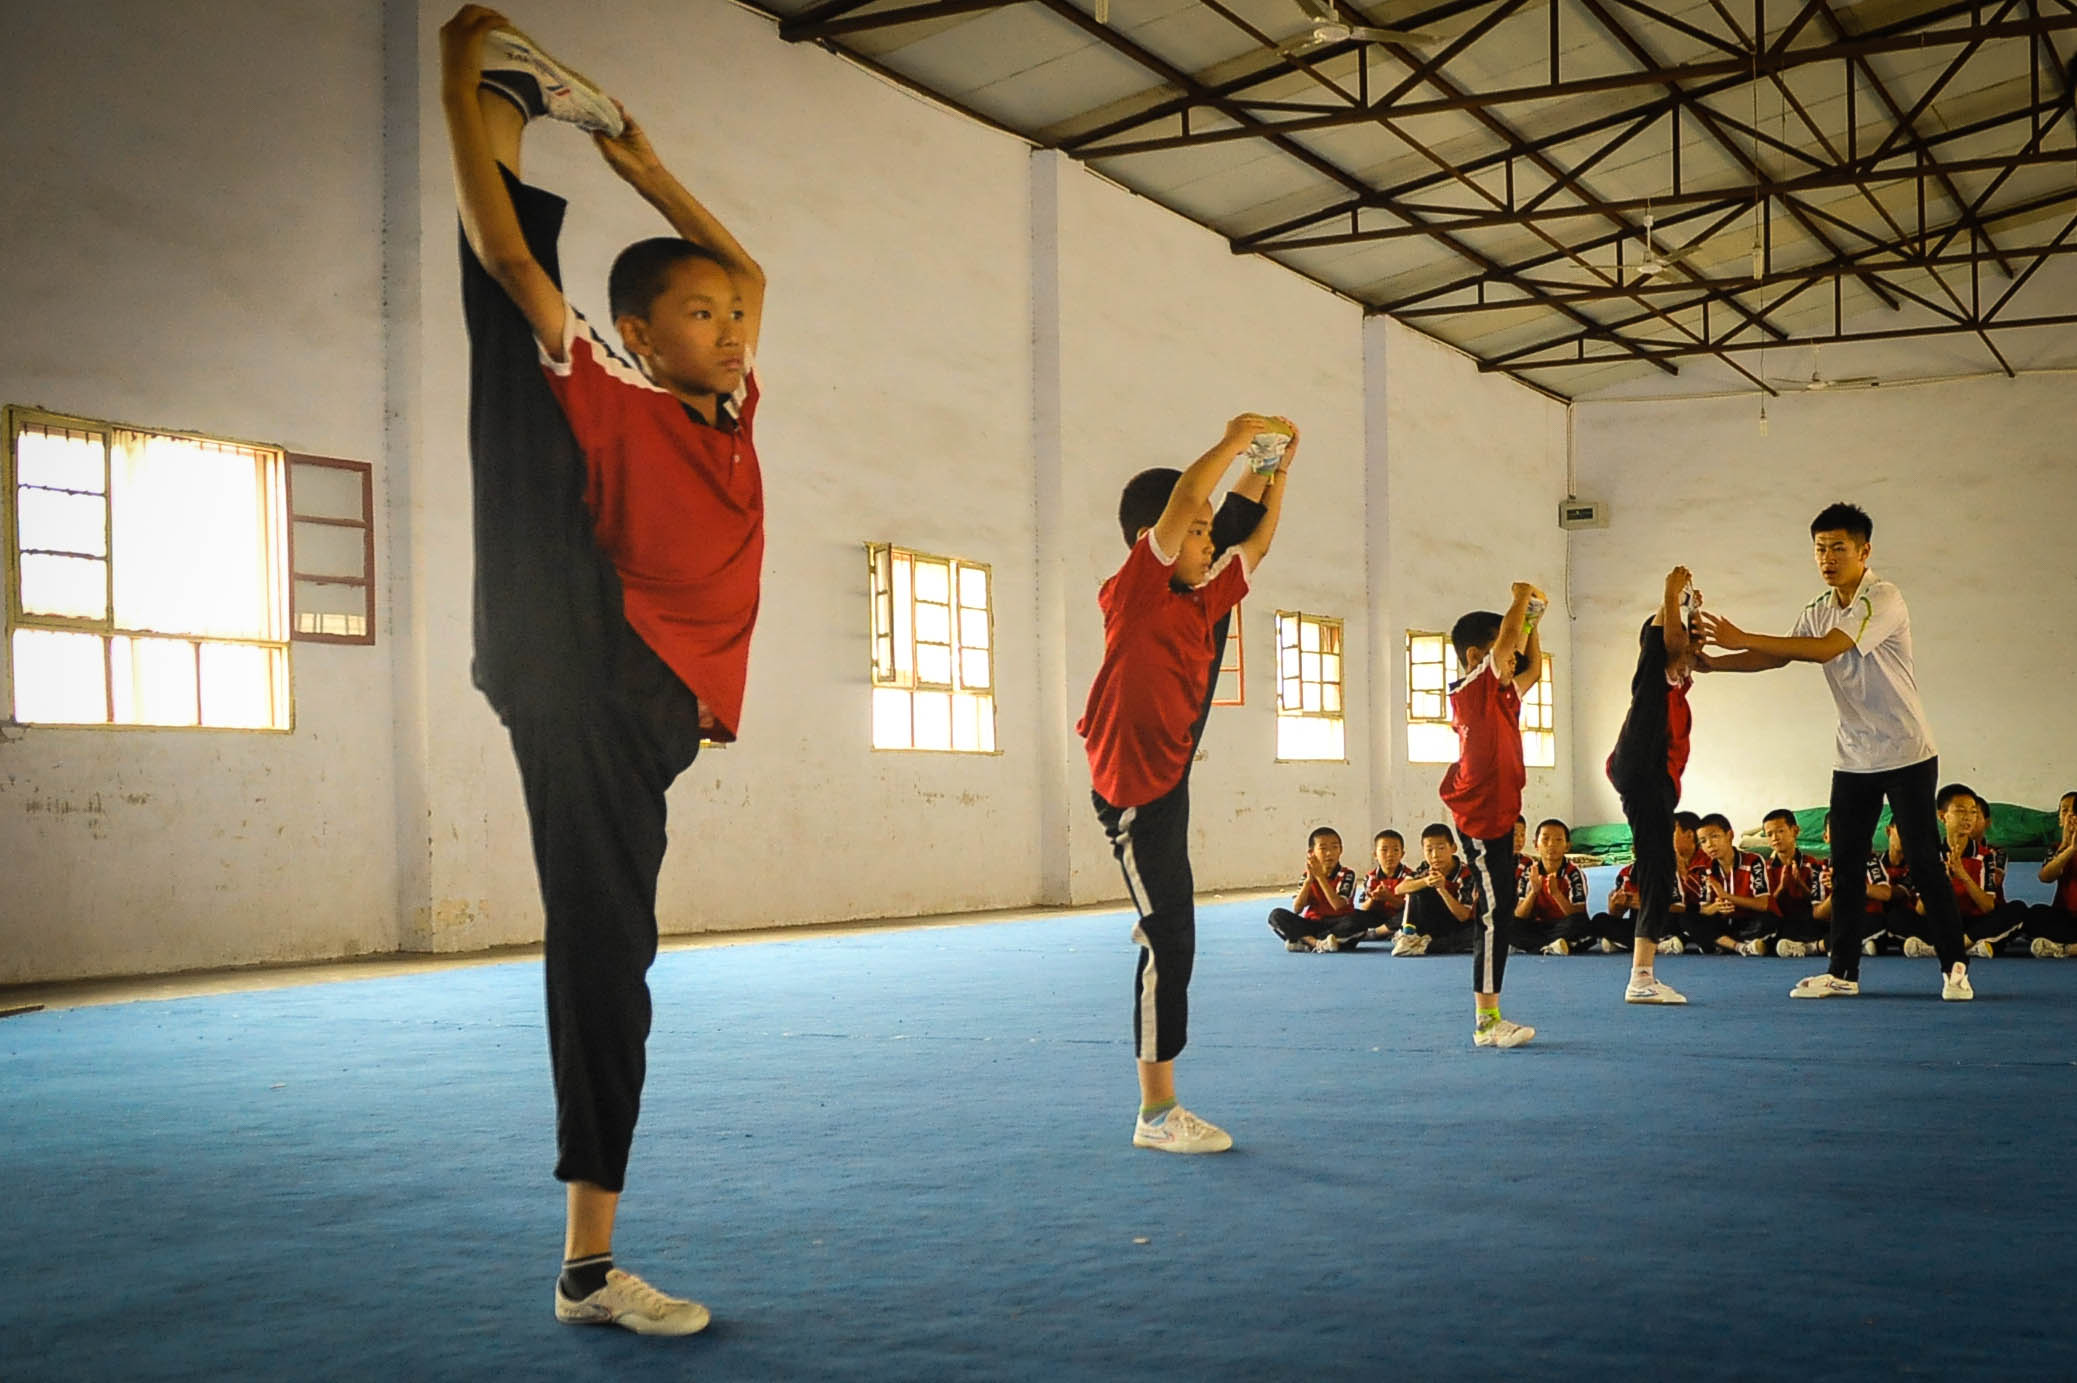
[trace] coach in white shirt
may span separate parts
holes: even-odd
[[[1934,804],[1938,759],[1915,684],[1908,610],[1898,588],[1868,569],[1873,522],[1860,508],[1842,503],[1825,508],[1811,523],[1817,567],[1829,590],[1805,607],[1789,637],[1749,634],[1721,616],[1704,612],[1698,619],[1705,644],[1724,650],[1697,659],[1699,671],[1748,672],[1775,669],[1792,662],[1821,663],[1839,714],[1831,797],[1834,897],[1827,972],[1804,979],[1790,992],[1795,999],[1857,995],[1866,861],[1883,802],[1887,797],[1912,878],[1933,929],[1945,1000],[1971,1000],[1962,926],[1943,862]]]

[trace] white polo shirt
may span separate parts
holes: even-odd
[[[1830,589],[1803,609],[1790,636],[1820,639],[1833,630],[1842,630],[1854,640],[1854,647],[1822,665],[1839,715],[1834,768],[1845,772],[1872,773],[1907,767],[1937,754],[1915,683],[1908,609],[1898,587],[1868,570],[1844,607]]]

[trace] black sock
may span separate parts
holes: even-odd
[[[559,1280],[560,1289],[565,1298],[578,1302],[605,1287],[607,1275],[614,1265],[611,1252],[565,1260]]]

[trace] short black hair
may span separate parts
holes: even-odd
[[[665,289],[669,272],[676,264],[689,260],[702,260],[727,268],[712,251],[691,241],[676,237],[655,237],[634,242],[620,252],[609,271],[608,286],[609,310],[615,320],[630,316],[646,319],[656,299]]]
[[[1968,796],[1981,807],[1983,799],[1970,787],[1961,783],[1950,783],[1940,788],[1935,799],[1936,812],[1944,812],[1958,796]]]
[[[1539,837],[1545,827],[1555,827],[1561,831],[1569,841],[1571,833],[1569,827],[1561,820],[1554,818],[1548,818],[1538,823],[1534,833]]]
[[[1519,813],[1516,819],[1516,824],[1521,825],[1526,825],[1526,816]]]
[[[1796,815],[1791,809],[1777,808],[1767,813],[1763,818],[1762,825],[1766,825],[1778,820],[1788,821],[1791,825],[1798,825]]]
[[[1702,818],[1691,811],[1681,810],[1673,813],[1673,822],[1676,828],[1687,830],[1692,833],[1698,831],[1702,823]]]
[[[1446,824],[1439,822],[1434,822],[1424,828],[1421,835],[1423,841],[1437,838],[1449,841],[1453,848],[1456,844],[1456,839],[1454,834]]]
[[[1324,837],[1332,837],[1339,842],[1341,838],[1339,832],[1330,826],[1323,826],[1313,828],[1308,837],[1308,851]]]
[[[1399,842],[1403,849],[1404,843],[1403,835],[1395,829],[1387,828],[1377,833],[1373,841],[1374,846],[1383,841],[1389,839]]]
[[[1843,531],[1858,542],[1865,544],[1871,541],[1873,528],[1872,520],[1864,510],[1850,503],[1836,502],[1823,509],[1812,521],[1810,530],[1813,537],[1819,533],[1831,531]]]
[[[1136,545],[1140,532],[1156,526],[1182,473],[1179,469],[1168,467],[1158,467],[1141,471],[1129,480],[1121,493],[1117,518],[1127,547]]]
[[[1723,813],[1711,813],[1700,818],[1697,829],[1713,826],[1723,831],[1728,835],[1735,835],[1731,822]]]
[[[1452,626],[1450,638],[1460,666],[1468,662],[1468,650],[1476,645],[1489,648],[1496,641],[1502,625],[1502,615],[1491,611],[1473,611],[1462,616]]]
[[[1829,829],[1832,818],[1832,814],[1828,809],[1824,815],[1822,823],[1823,828]]]
[[[2063,802],[2067,802],[2073,799],[2077,799],[2077,790],[2073,790],[2064,793],[2058,800],[2059,809]]]

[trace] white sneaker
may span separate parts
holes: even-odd
[[[1918,959],[1937,957],[1937,949],[1918,937],[1907,937],[1903,944],[1903,953],[1906,957]]]
[[[1679,937],[1669,936],[1658,941],[1655,952],[1660,955],[1678,955],[1683,953],[1684,947]]]
[[[1614,954],[1623,948],[1611,939],[1603,938],[1598,942],[1598,948],[1601,954]]]
[[[1844,980],[1825,972],[1802,979],[1789,993],[1789,997],[1799,999],[1819,999],[1856,996],[1859,992],[1858,981]]]
[[[1736,943],[1735,953],[1741,956],[1756,956],[1763,957],[1768,954],[1768,940],[1763,938]]]
[[[1313,951],[1314,947],[1301,940],[1292,939],[1286,942],[1285,948],[1288,953],[1307,953]]]
[[[555,1314],[558,1321],[575,1325],[617,1325],[638,1334],[669,1336],[691,1335],[706,1328],[711,1318],[707,1308],[696,1302],[669,1297],[634,1274],[615,1268],[608,1271],[605,1286],[578,1301],[565,1296],[558,1278],[555,1294]]]
[[[626,127],[619,110],[598,86],[548,55],[543,47],[514,28],[493,29],[484,39],[483,58],[485,82],[502,90],[513,84],[500,80],[504,72],[518,72],[538,84],[540,100],[547,116],[616,139]]]
[[[1879,954],[1879,945],[1875,938],[1871,937],[1864,940],[1861,947],[1862,954],[1868,956],[1874,956]]]
[[[1337,953],[1341,947],[1341,941],[1335,936],[1330,934],[1321,938],[1313,948],[1316,954],[1330,954]]]
[[[1992,958],[1994,953],[1992,943],[1987,940],[1978,940],[1968,945],[1965,950],[1965,954],[1971,958],[1984,959]]]
[[[1568,956],[1572,953],[1568,941],[1564,938],[1559,938],[1541,949],[1540,954],[1551,956]]]
[[[1973,989],[1968,978],[1966,964],[1958,962],[1943,975],[1941,996],[1942,1001],[1968,1001],[1974,998]]]
[[[1155,1123],[1142,1118],[1136,1121],[1133,1146],[1183,1154],[1217,1153],[1229,1150],[1234,1142],[1227,1132],[1177,1105],[1171,1108]]]
[[[2065,947],[2046,938],[2034,938],[2031,943],[2031,954],[2037,958],[2064,958],[2068,953]]]
[[[1527,1044],[1535,1035],[1536,1030],[1530,1026],[1517,1024],[1503,1018],[1484,1028],[1474,1028],[1474,1045],[1482,1047],[1512,1048]]]
[[[1683,1005],[1687,1003],[1686,997],[1654,976],[1640,982],[1633,977],[1625,991],[1624,999],[1626,1003],[1653,1005]]]
[[[1394,942],[1391,954],[1396,957],[1425,955],[1431,940],[1425,935],[1405,932],[1401,932]]]
[[[1775,955],[1791,958],[1804,958],[1810,954],[1810,947],[1805,943],[1791,939],[1782,939],[1775,942]]]

